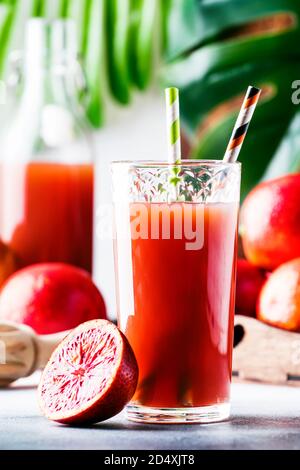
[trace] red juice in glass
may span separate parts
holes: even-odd
[[[94,186],[94,172],[93,165],[83,164],[29,163],[30,164],[0,164],[0,239],[13,250],[19,261],[20,267],[43,262],[65,262],[79,267],[91,272],[92,268],[93,210]]]
[[[129,419],[146,422],[213,422],[228,418],[230,410],[230,391],[232,368],[238,221],[240,178],[240,164],[207,163],[181,163],[188,166],[188,170],[181,169],[182,189],[177,187],[178,201],[172,202],[174,191],[170,202],[163,189],[168,186],[169,176],[167,167],[140,168],[138,163],[129,172],[129,201],[127,210],[125,197],[116,202],[116,266],[118,298],[119,325],[126,335],[135,353],[139,367],[139,378],[137,390],[128,410]],[[130,228],[128,232],[124,230],[127,218]],[[159,173],[159,184],[155,181]],[[191,184],[191,171],[194,176]],[[121,184],[118,178],[115,183]]]
[[[135,352],[139,366],[139,382],[134,401],[143,406],[163,408],[201,407],[229,401],[231,374],[235,280],[237,216],[237,204],[212,204],[208,205],[176,203],[172,211],[172,205],[161,204],[153,211],[154,204],[146,204],[141,212],[142,217],[146,217],[149,228],[153,226],[153,220],[160,210],[158,239],[132,239],[132,252],[134,300],[134,316],[129,316],[126,330],[126,334]],[[192,245],[191,238],[174,239],[176,217],[182,217],[182,226],[187,224],[196,228],[198,224],[203,224],[203,246],[199,250],[187,249],[187,243]],[[162,239],[163,221],[170,213],[170,239]],[[135,214],[139,211],[139,204],[135,204],[132,208]]]

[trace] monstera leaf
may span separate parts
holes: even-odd
[[[183,125],[190,145],[190,155],[195,158],[222,158],[224,153],[247,86],[256,85],[264,90],[240,157],[244,167],[243,196],[263,176],[283,138],[289,139],[287,131],[298,109],[291,101],[291,82],[300,75],[300,51],[294,46],[300,42],[300,5],[292,0],[271,0],[267,2],[235,0],[189,0],[197,14],[197,20],[190,18],[190,26],[194,31],[193,44],[189,33],[178,40],[179,30],[183,33],[187,27],[187,23],[180,29],[178,21],[184,15],[175,15],[174,10],[187,8],[185,2],[174,0],[169,8],[168,31],[166,54],[169,62],[163,72],[163,84],[177,86],[181,89],[181,108]],[[195,39],[195,24],[200,25]]]

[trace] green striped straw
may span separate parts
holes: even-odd
[[[181,148],[180,125],[180,117],[179,94],[179,90],[173,87],[165,89],[166,99],[167,121],[168,143],[168,160],[170,164],[175,164],[181,162]]]

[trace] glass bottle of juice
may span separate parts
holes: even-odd
[[[28,24],[18,90],[19,94],[10,121],[2,126],[0,140],[0,239],[14,254],[20,267],[42,262],[65,262],[92,272],[93,205],[94,183],[93,149],[87,122],[78,98],[80,89],[79,84],[82,76],[77,58],[77,42],[75,26],[72,22],[66,21],[47,22],[41,19],[33,19]]]

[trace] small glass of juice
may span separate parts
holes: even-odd
[[[237,163],[225,163],[221,161],[186,161],[174,166],[167,163],[147,162],[114,162],[112,168],[113,176],[115,223],[115,256],[118,315],[119,326],[126,335],[135,353],[139,367],[139,381],[135,395],[127,410],[128,418],[133,421],[159,423],[206,423],[226,420],[230,414],[230,390],[232,366],[238,218],[240,193],[241,165]]]

